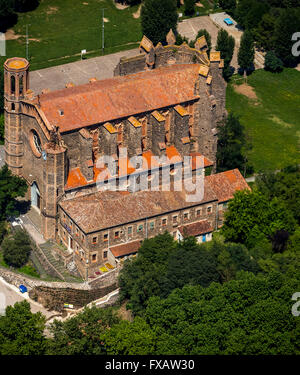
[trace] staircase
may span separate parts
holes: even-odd
[[[63,263],[58,259],[55,258],[52,253],[52,250],[55,245],[49,241],[45,242],[47,243],[42,244],[39,246],[44,255],[47,259],[48,261],[55,270],[60,278],[65,281],[70,282],[74,282],[83,281],[73,276],[69,274]]]
[[[256,50],[255,51],[254,61],[255,69],[262,69],[264,68],[265,58],[265,53],[264,53],[260,51]]]

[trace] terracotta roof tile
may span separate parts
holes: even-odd
[[[60,202],[60,205],[63,209],[81,229],[87,233],[93,232],[112,227],[156,216],[171,211],[175,211],[179,209],[192,206],[201,202],[191,203],[187,201],[187,193],[184,191],[141,191],[133,193],[123,192],[103,191],[105,192],[98,192],[84,196]],[[205,181],[204,197],[201,203],[214,201],[216,198],[213,192]]]
[[[212,189],[216,195],[219,201],[219,203],[227,201],[233,198],[234,193],[239,190],[243,190],[246,189],[250,190],[249,186],[241,174],[238,169],[235,169],[224,172],[207,176],[206,178]]]
[[[151,40],[149,39],[144,35],[140,43],[140,47],[142,47],[146,52],[150,52],[151,48],[153,48],[153,44]]]
[[[128,120],[133,126],[137,128],[137,127],[141,127],[142,126],[140,122],[133,116],[132,116],[128,118]]]
[[[213,229],[210,223],[206,220],[202,220],[200,221],[182,226],[181,225],[178,229],[183,236],[197,236],[201,234],[209,233],[213,231]]]
[[[180,105],[175,106],[174,108],[178,114],[179,113],[182,116],[186,116],[190,114],[186,111],[186,109]]]
[[[199,68],[199,74],[205,77],[207,77],[209,72],[209,67],[205,65],[203,65],[201,64]]]
[[[153,112],[152,113],[153,117],[159,122],[161,122],[165,121],[165,117],[158,112],[159,111],[155,111]]]
[[[219,51],[212,51],[214,52],[210,52],[210,62],[220,62],[221,58],[220,53]]]
[[[141,245],[141,241],[134,241],[132,242],[131,242],[123,244],[110,247],[110,250],[114,256],[116,258],[132,254],[137,253]]]
[[[116,77],[48,93],[40,96],[40,101],[41,109],[50,123],[59,127],[61,132],[71,131],[80,128],[95,124],[109,122],[120,118],[124,118],[141,113],[153,111],[157,109],[171,106],[200,98],[194,92],[194,85],[198,78],[199,64],[176,64],[171,66],[158,68],[154,70]],[[59,110],[63,110],[64,116],[59,116]]]
[[[114,134],[117,133],[117,129],[110,123],[108,122],[103,125],[103,126],[110,134]]]
[[[195,170],[197,166],[196,162],[196,158],[197,156],[199,157],[203,156],[204,158],[204,167],[214,166],[213,165],[214,163],[210,160],[198,152],[192,152],[194,153],[190,153],[192,164],[192,170]]]

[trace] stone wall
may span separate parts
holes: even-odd
[[[50,310],[62,311],[64,303],[73,304],[75,308],[80,308],[92,301],[100,298],[117,289],[117,282],[118,270],[116,269],[103,275],[89,283],[76,283],[54,282],[49,282],[33,278],[13,272],[0,266],[0,276],[7,282],[17,287],[21,284],[25,285],[28,289],[29,297],[42,304],[46,308]]]

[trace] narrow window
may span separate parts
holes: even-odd
[[[117,231],[115,233],[115,238],[119,238],[120,237],[120,233],[121,232]]]
[[[92,242],[94,244],[98,243],[97,242],[97,237],[93,237]]]
[[[92,262],[96,262],[97,260],[97,254],[92,254]]]
[[[105,241],[108,241],[108,233],[105,233],[103,237],[104,242]]]
[[[132,233],[132,227],[130,227],[132,226],[128,227],[128,235],[131,235]]]
[[[103,259],[107,259],[107,255],[108,253],[109,252],[105,251],[103,253]]]
[[[14,96],[15,92],[15,76],[11,76],[11,92]]]

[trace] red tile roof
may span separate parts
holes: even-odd
[[[78,197],[61,202],[60,205],[63,209],[82,230],[86,233],[93,232],[135,221],[141,220],[163,214],[164,213],[179,210],[183,208],[193,206],[201,202],[188,202],[187,197],[188,193],[184,191],[141,191],[133,193],[126,191],[122,192],[104,191]],[[204,197],[201,203],[214,201],[216,198],[209,186],[205,182]]]
[[[200,221],[182,226],[181,225],[178,229],[183,236],[196,236],[202,234],[208,233],[213,231],[213,229],[210,223],[206,220],[202,220]]]
[[[40,95],[39,99],[41,108],[50,124],[59,126],[61,132],[69,131],[95,124],[108,122],[117,119],[132,116],[136,114],[145,112],[174,105],[199,98],[194,92],[195,82],[198,80],[199,64],[188,64],[176,65],[158,68],[154,70],[116,77],[86,84]],[[63,111],[62,116],[59,111]]]
[[[224,172],[207,176],[206,179],[217,197],[219,201],[219,203],[227,201],[233,198],[234,193],[239,190],[243,190],[246,189],[250,190],[250,188],[238,169],[235,169]]]
[[[137,240],[139,241],[135,241],[123,244],[110,247],[110,250],[114,256],[116,258],[132,254],[137,252],[139,249],[141,245],[141,241]]]

